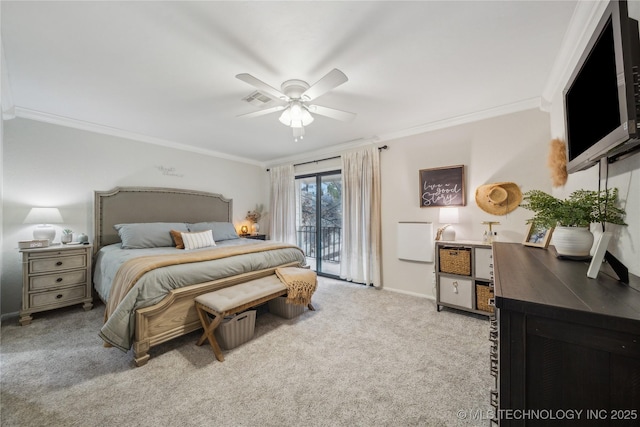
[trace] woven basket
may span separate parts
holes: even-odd
[[[477,309],[483,311],[493,313],[495,308],[489,304],[489,299],[494,297],[493,289],[486,285],[476,284],[476,301]]]
[[[471,248],[449,248],[445,247],[439,249],[439,256],[440,272],[453,274],[471,276]]]

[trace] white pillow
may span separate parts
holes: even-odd
[[[188,233],[190,232],[182,232],[181,234],[183,241],[185,250],[197,249],[206,247],[215,246],[215,243],[213,237],[212,230],[207,230],[205,231]]]

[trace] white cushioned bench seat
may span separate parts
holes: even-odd
[[[200,295],[194,299],[195,301],[219,313],[247,304],[280,291],[287,291],[286,287],[276,275],[271,275],[266,277],[252,280],[247,282],[225,288],[212,292]]]
[[[200,295],[195,298],[195,307],[204,330],[202,335],[196,344],[201,345],[208,340],[217,359],[222,362],[224,358],[222,351],[214,335],[214,331],[220,324],[224,317],[238,313],[266,302],[277,297],[287,294],[287,288],[277,276],[275,274],[252,280],[215,291]],[[212,316],[211,320],[208,314]]]

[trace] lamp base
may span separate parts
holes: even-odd
[[[456,233],[455,235],[455,230],[450,226],[445,228],[442,232],[441,239],[445,241],[455,241]]]
[[[47,239],[51,245],[56,235],[56,231],[55,228],[49,225],[39,225],[34,229],[33,234],[34,240],[43,240]]]

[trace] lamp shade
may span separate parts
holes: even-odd
[[[23,223],[28,224],[45,224],[62,223],[63,219],[58,208],[52,208],[50,207],[38,208],[35,207],[30,210]]]
[[[439,222],[442,224],[455,224],[459,222],[459,212],[458,208],[452,207],[447,207],[443,208],[440,208],[439,217]]]
[[[37,240],[48,240],[53,243],[56,233],[55,229],[48,224],[57,223],[62,223],[63,219],[58,208],[32,208],[22,223],[29,224],[40,224],[33,230],[33,237]]]

